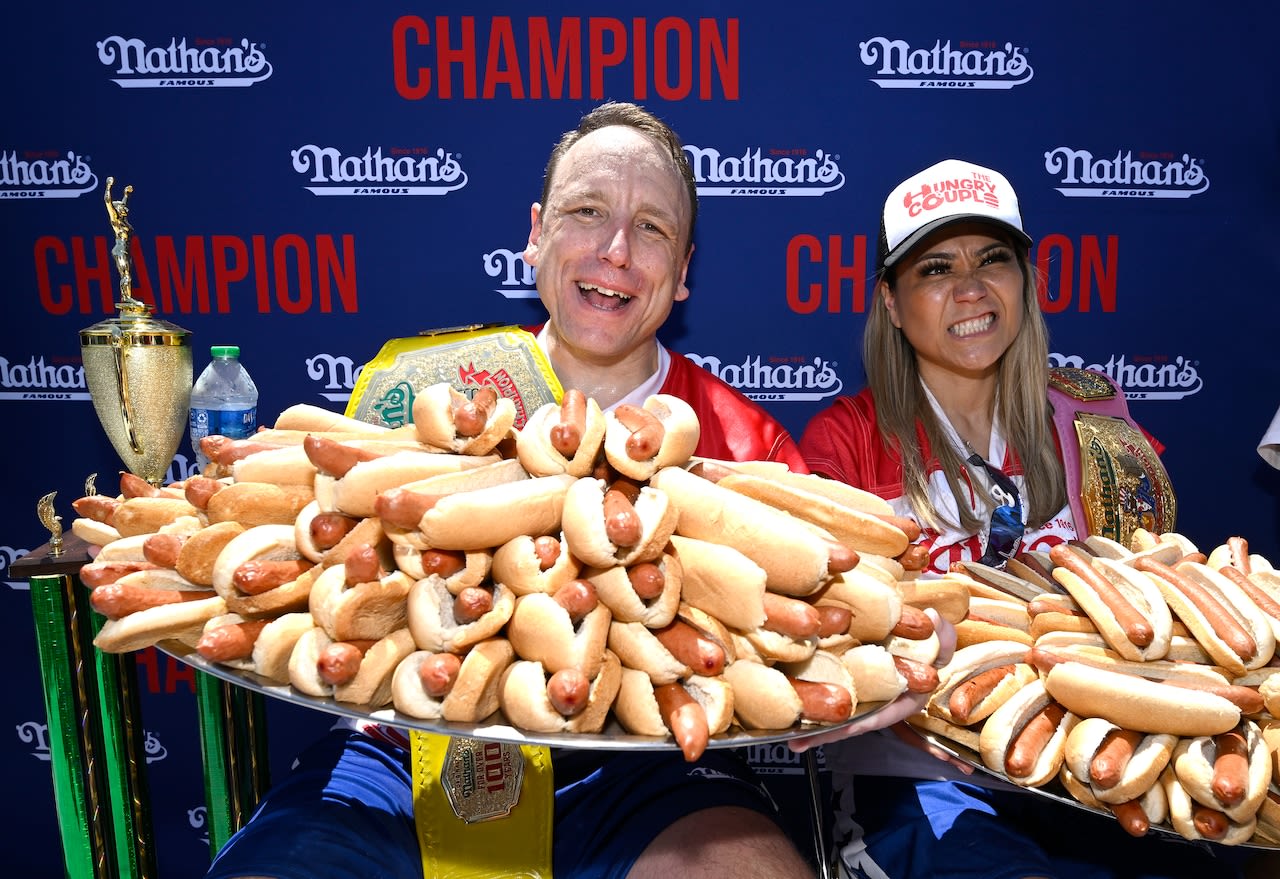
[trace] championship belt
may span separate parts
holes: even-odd
[[[1123,397],[1109,380],[1097,373],[1082,369],[1056,368],[1050,372],[1050,394],[1069,488],[1070,502],[1078,530],[1087,534],[1105,536],[1128,547],[1132,533],[1139,528],[1158,534],[1175,530],[1176,499],[1165,468],[1144,434],[1132,423]]]
[[[550,879],[554,792],[550,749],[544,746],[507,744],[410,730],[415,822],[426,879],[490,879],[494,877]],[[562,388],[532,334],[512,326],[478,325],[426,332],[416,337],[393,339],[360,371],[345,415],[392,428],[411,422],[414,398],[418,389],[445,381],[469,397],[487,385],[515,403],[517,429],[542,405],[561,400]]]

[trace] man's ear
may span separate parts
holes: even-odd
[[[690,292],[687,286],[687,274],[691,261],[694,245],[691,244],[684,258],[679,274],[679,281],[677,289],[674,296],[674,301],[683,301],[689,298]]]
[[[531,266],[536,266],[539,250],[539,243],[541,231],[541,204],[533,203],[530,210],[530,219],[531,227],[527,243],[523,253],[524,260]]]

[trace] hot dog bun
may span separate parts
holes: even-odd
[[[567,716],[559,711],[549,693],[555,683],[552,675],[539,661],[517,660],[502,675],[500,701],[503,713],[515,726],[537,732],[561,732],[594,733],[602,729],[619,690],[622,672],[618,658],[605,649],[598,673],[590,681],[586,703],[577,713]]]
[[[556,475],[564,473],[577,477],[585,477],[592,473],[601,450],[607,426],[605,416],[598,403],[592,398],[586,398],[582,403],[583,422],[577,446],[568,457],[556,449],[551,433],[561,423],[562,403],[546,403],[532,414],[517,435],[517,457],[524,469],[534,476]]]
[[[1087,786],[1092,796],[1103,804],[1117,804],[1138,798],[1157,783],[1160,775],[1172,757],[1178,737],[1167,733],[1145,733],[1129,755],[1118,781],[1105,786],[1093,774],[1090,767],[1107,737],[1122,729],[1104,718],[1083,718],[1071,731],[1066,743],[1065,761],[1074,778]]]
[[[644,570],[620,565],[604,569],[592,569],[585,572],[585,577],[595,585],[600,601],[608,606],[615,621],[641,623],[652,628],[659,628],[671,622],[678,610],[682,593],[683,569],[674,553],[663,553],[651,562],[641,564],[646,566]],[[634,579],[643,576],[650,580],[661,579],[661,591],[654,597],[643,597],[637,593]]]
[[[440,382],[419,390],[413,402],[413,420],[419,440],[434,447],[464,455],[484,455],[490,453],[508,434],[514,427],[516,412],[514,401],[496,393],[492,407],[483,413],[483,426],[475,432],[461,430],[458,420],[459,407],[469,405],[470,399],[446,382]],[[475,400],[488,389],[483,388],[476,391]]]
[[[1094,667],[1078,661],[1067,661],[1053,666],[1044,678],[1044,684],[1051,696],[1077,715],[1104,718],[1122,728],[1140,732],[1167,733],[1182,736],[1213,735],[1232,729],[1240,720],[1240,711],[1232,702],[1212,693],[1176,688],[1124,673]]]
[[[604,568],[616,565],[629,565],[658,558],[676,526],[678,511],[663,492],[648,486],[640,487],[638,495],[628,510],[635,510],[634,543],[611,539],[611,525],[606,510],[606,491],[610,488],[602,478],[579,478],[568,488],[564,500],[562,528],[570,552],[589,566]]]
[[[425,689],[420,673],[423,664],[435,655],[433,651],[419,650],[410,654],[397,666],[392,679],[393,702],[397,710],[412,717],[467,723],[479,723],[498,710],[502,675],[514,660],[514,652],[507,639],[495,637],[483,640],[473,645],[462,658],[456,679],[443,697],[434,696]]]
[[[413,584],[409,590],[407,606],[408,624],[417,645],[420,649],[436,652],[462,653],[472,645],[498,634],[511,617],[515,607],[515,599],[510,589],[501,583],[492,584],[492,607],[477,619],[460,621],[455,611],[455,597],[441,578],[430,576]]]
[[[1077,715],[1067,710],[1053,728],[1048,738],[1036,752],[1033,763],[1027,767],[1026,773],[1019,775],[1009,770],[1008,761],[1011,749],[1023,730],[1041,710],[1049,708],[1054,700],[1041,681],[1036,680],[1021,688],[985,720],[980,735],[980,754],[985,765],[991,770],[1004,773],[1011,782],[1028,787],[1039,787],[1054,779],[1063,763],[1067,736],[1078,721]]]
[[[960,726],[974,725],[985,719],[1022,687],[1037,677],[1035,669],[1027,663],[1028,648],[1020,642],[996,640],[978,643],[956,650],[948,663],[939,670],[939,685],[929,699],[927,709],[928,713]],[[989,681],[997,674],[988,675],[984,682],[991,684],[973,692],[956,693],[965,684],[994,669],[1007,667],[1009,671],[996,682]]]
[[[700,427],[697,416],[689,404],[675,396],[664,394],[653,394],[645,400],[642,410],[660,426],[657,432],[662,435],[654,448],[637,450],[632,428],[627,425],[625,407],[620,405],[606,414],[606,431],[603,447],[606,459],[617,472],[631,479],[642,482],[648,480],[662,468],[686,463],[696,447],[700,436]]]
[[[543,593],[531,593],[517,599],[507,627],[508,635],[519,658],[541,662],[550,673],[570,668],[580,669],[589,679],[594,679],[599,671],[608,637],[611,615],[607,606],[600,603],[575,625],[568,611],[551,596]]]

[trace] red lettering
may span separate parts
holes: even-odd
[[[700,88],[699,97],[703,100],[711,99],[712,72],[711,66],[714,59],[723,94],[725,100],[739,100],[739,21],[735,18],[727,19],[728,46],[720,38],[719,24],[715,19],[704,18],[699,21]]]
[[[273,261],[275,273],[276,300],[287,314],[303,314],[309,309],[312,299],[312,278],[310,269],[309,252],[305,241],[300,235],[288,234],[276,239],[273,248]],[[291,263],[296,269],[298,280],[297,297],[290,296],[289,271]]]
[[[578,99],[582,94],[581,40],[580,19],[572,18],[562,20],[560,37],[553,62],[550,34],[547,17],[537,17],[529,20],[530,68],[530,98],[537,99],[543,98],[543,71],[545,66],[547,82],[547,98],[564,98],[564,80],[567,71],[569,78],[569,98]]]
[[[112,267],[114,262],[109,258],[105,237],[96,236],[93,240],[96,261],[95,265],[88,265],[84,238],[77,236],[72,238],[72,265],[75,279],[80,312],[86,314],[98,311],[108,313],[112,313],[118,287],[113,281]],[[99,304],[95,307],[90,298],[89,284],[96,281],[99,286]]]
[[[158,656],[158,652],[153,646],[134,652],[135,666],[148,693],[158,693],[160,689],[160,682]]]
[[[684,19],[668,17],[659,21],[655,29],[654,48],[654,73],[658,95],[667,100],[680,100],[688,96],[692,89],[692,30]],[[677,73],[677,84],[672,86],[669,79],[671,65],[668,58],[671,36],[675,36],[675,50]]]
[[[828,273],[827,288],[828,292],[827,311],[831,313],[842,313],[842,294],[843,282],[847,280],[850,284],[852,296],[849,309],[854,313],[864,313],[866,309],[866,280],[868,276],[866,257],[866,236],[854,236],[853,242],[854,246],[853,261],[847,265],[841,264],[842,248],[842,238],[838,236],[831,236],[828,243],[829,250],[827,261]]]
[[[1066,235],[1054,233],[1041,238],[1036,247],[1035,260],[1037,279],[1037,291],[1041,310],[1047,314],[1061,313],[1070,306],[1072,298],[1071,294],[1074,278],[1074,249],[1071,241]],[[1051,270],[1056,270],[1058,283],[1055,291],[1051,284]]]
[[[64,315],[69,313],[74,303],[72,288],[67,284],[59,284],[55,292],[50,270],[50,262],[66,266],[68,258],[67,248],[61,240],[53,236],[41,236],[36,241],[34,247],[34,259],[39,297],[42,307],[49,313],[55,315]]]
[[[164,311],[171,312],[208,314],[210,310],[205,255],[200,236],[187,236],[184,265],[180,267],[172,236],[157,236],[155,245],[161,297]],[[198,298],[198,308],[193,308]]]
[[[633,92],[636,100],[644,100],[647,96],[647,49],[648,43],[645,25],[645,19],[636,17],[632,21],[632,41],[635,63],[633,67]]]
[[[475,35],[475,20],[473,16],[461,16],[461,45],[454,50],[451,45],[447,16],[436,16],[436,71],[439,88],[438,95],[442,99],[452,98],[452,80],[450,65],[456,64],[460,66],[463,79],[463,97],[471,99],[477,97]]]
[[[484,99],[494,99],[498,83],[506,84],[510,90],[512,99],[521,99],[525,97],[523,83],[519,72],[518,55],[515,48],[515,40],[509,16],[494,17],[492,35],[487,52],[483,95]]]
[[[600,100],[604,95],[604,68],[620,65],[627,56],[627,37],[624,25],[615,18],[601,18],[591,17],[588,21],[589,96],[594,100]],[[606,32],[612,35],[612,48],[607,52],[604,48],[604,36]]]
[[[258,312],[263,313],[271,312],[270,301],[270,288],[268,280],[265,240],[264,236],[256,235],[252,237],[252,246],[254,270],[254,277],[257,294]]]
[[[800,286],[800,259],[807,256],[810,263],[819,263],[823,257],[821,244],[816,236],[805,234],[800,234],[792,237],[787,244],[785,286],[788,307],[794,312],[802,314],[812,313],[819,307],[823,293],[821,283],[811,283],[808,287],[808,296],[803,295]]]
[[[868,276],[866,253],[866,236],[853,236],[852,261],[848,264],[842,263],[843,239],[838,235],[828,236],[826,252],[818,236],[801,234],[792,237],[788,244],[786,256],[785,287],[788,306],[798,314],[811,314],[818,310],[825,299],[827,313],[840,313],[844,310],[842,292],[845,282],[849,282],[851,289],[850,312],[861,313],[866,311],[866,280]],[[803,288],[801,282],[801,261],[806,260],[812,264],[826,264],[825,284],[816,280]]]
[[[410,36],[416,37],[416,44],[420,46],[429,43],[429,31],[426,23],[421,17],[406,15],[397,19],[393,25],[392,36],[393,74],[396,91],[404,98],[410,100],[420,100],[429,94],[431,87],[431,72],[429,68],[419,67],[413,71],[417,78],[411,80],[408,65],[407,41]]]
[[[342,253],[340,258],[331,235],[322,235],[317,238],[316,245],[317,268],[320,279],[321,305],[320,312],[327,313],[332,312],[331,288],[336,280],[337,292],[342,301],[343,311],[350,313],[358,312],[355,259],[354,235],[342,235]]]
[[[179,683],[185,684],[185,691],[189,693],[195,693],[195,667],[181,662],[166,654],[166,680],[165,693],[177,693]]]
[[[229,313],[229,284],[243,280],[247,276],[249,268],[248,250],[243,240],[237,236],[216,235],[211,237],[211,245],[213,252],[214,291],[218,306],[218,313]],[[228,255],[235,256],[234,262],[228,261]]]
[[[1105,256],[1100,250],[1098,236],[1084,235],[1081,240],[1080,312],[1090,312],[1091,293],[1096,279],[1102,312],[1114,313],[1116,309],[1118,249],[1118,236],[1113,235],[1107,236],[1107,250]]]

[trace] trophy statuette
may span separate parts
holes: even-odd
[[[129,221],[129,199],[134,187],[126,185],[121,200],[112,199],[113,178],[107,177],[104,199],[116,241],[111,251],[120,278],[118,314],[79,332],[86,381],[98,418],[117,453],[130,471],[157,486],[161,484],[186,431],[192,380],[190,332],[151,315],[153,307],[135,297],[130,246],[134,230]]]

